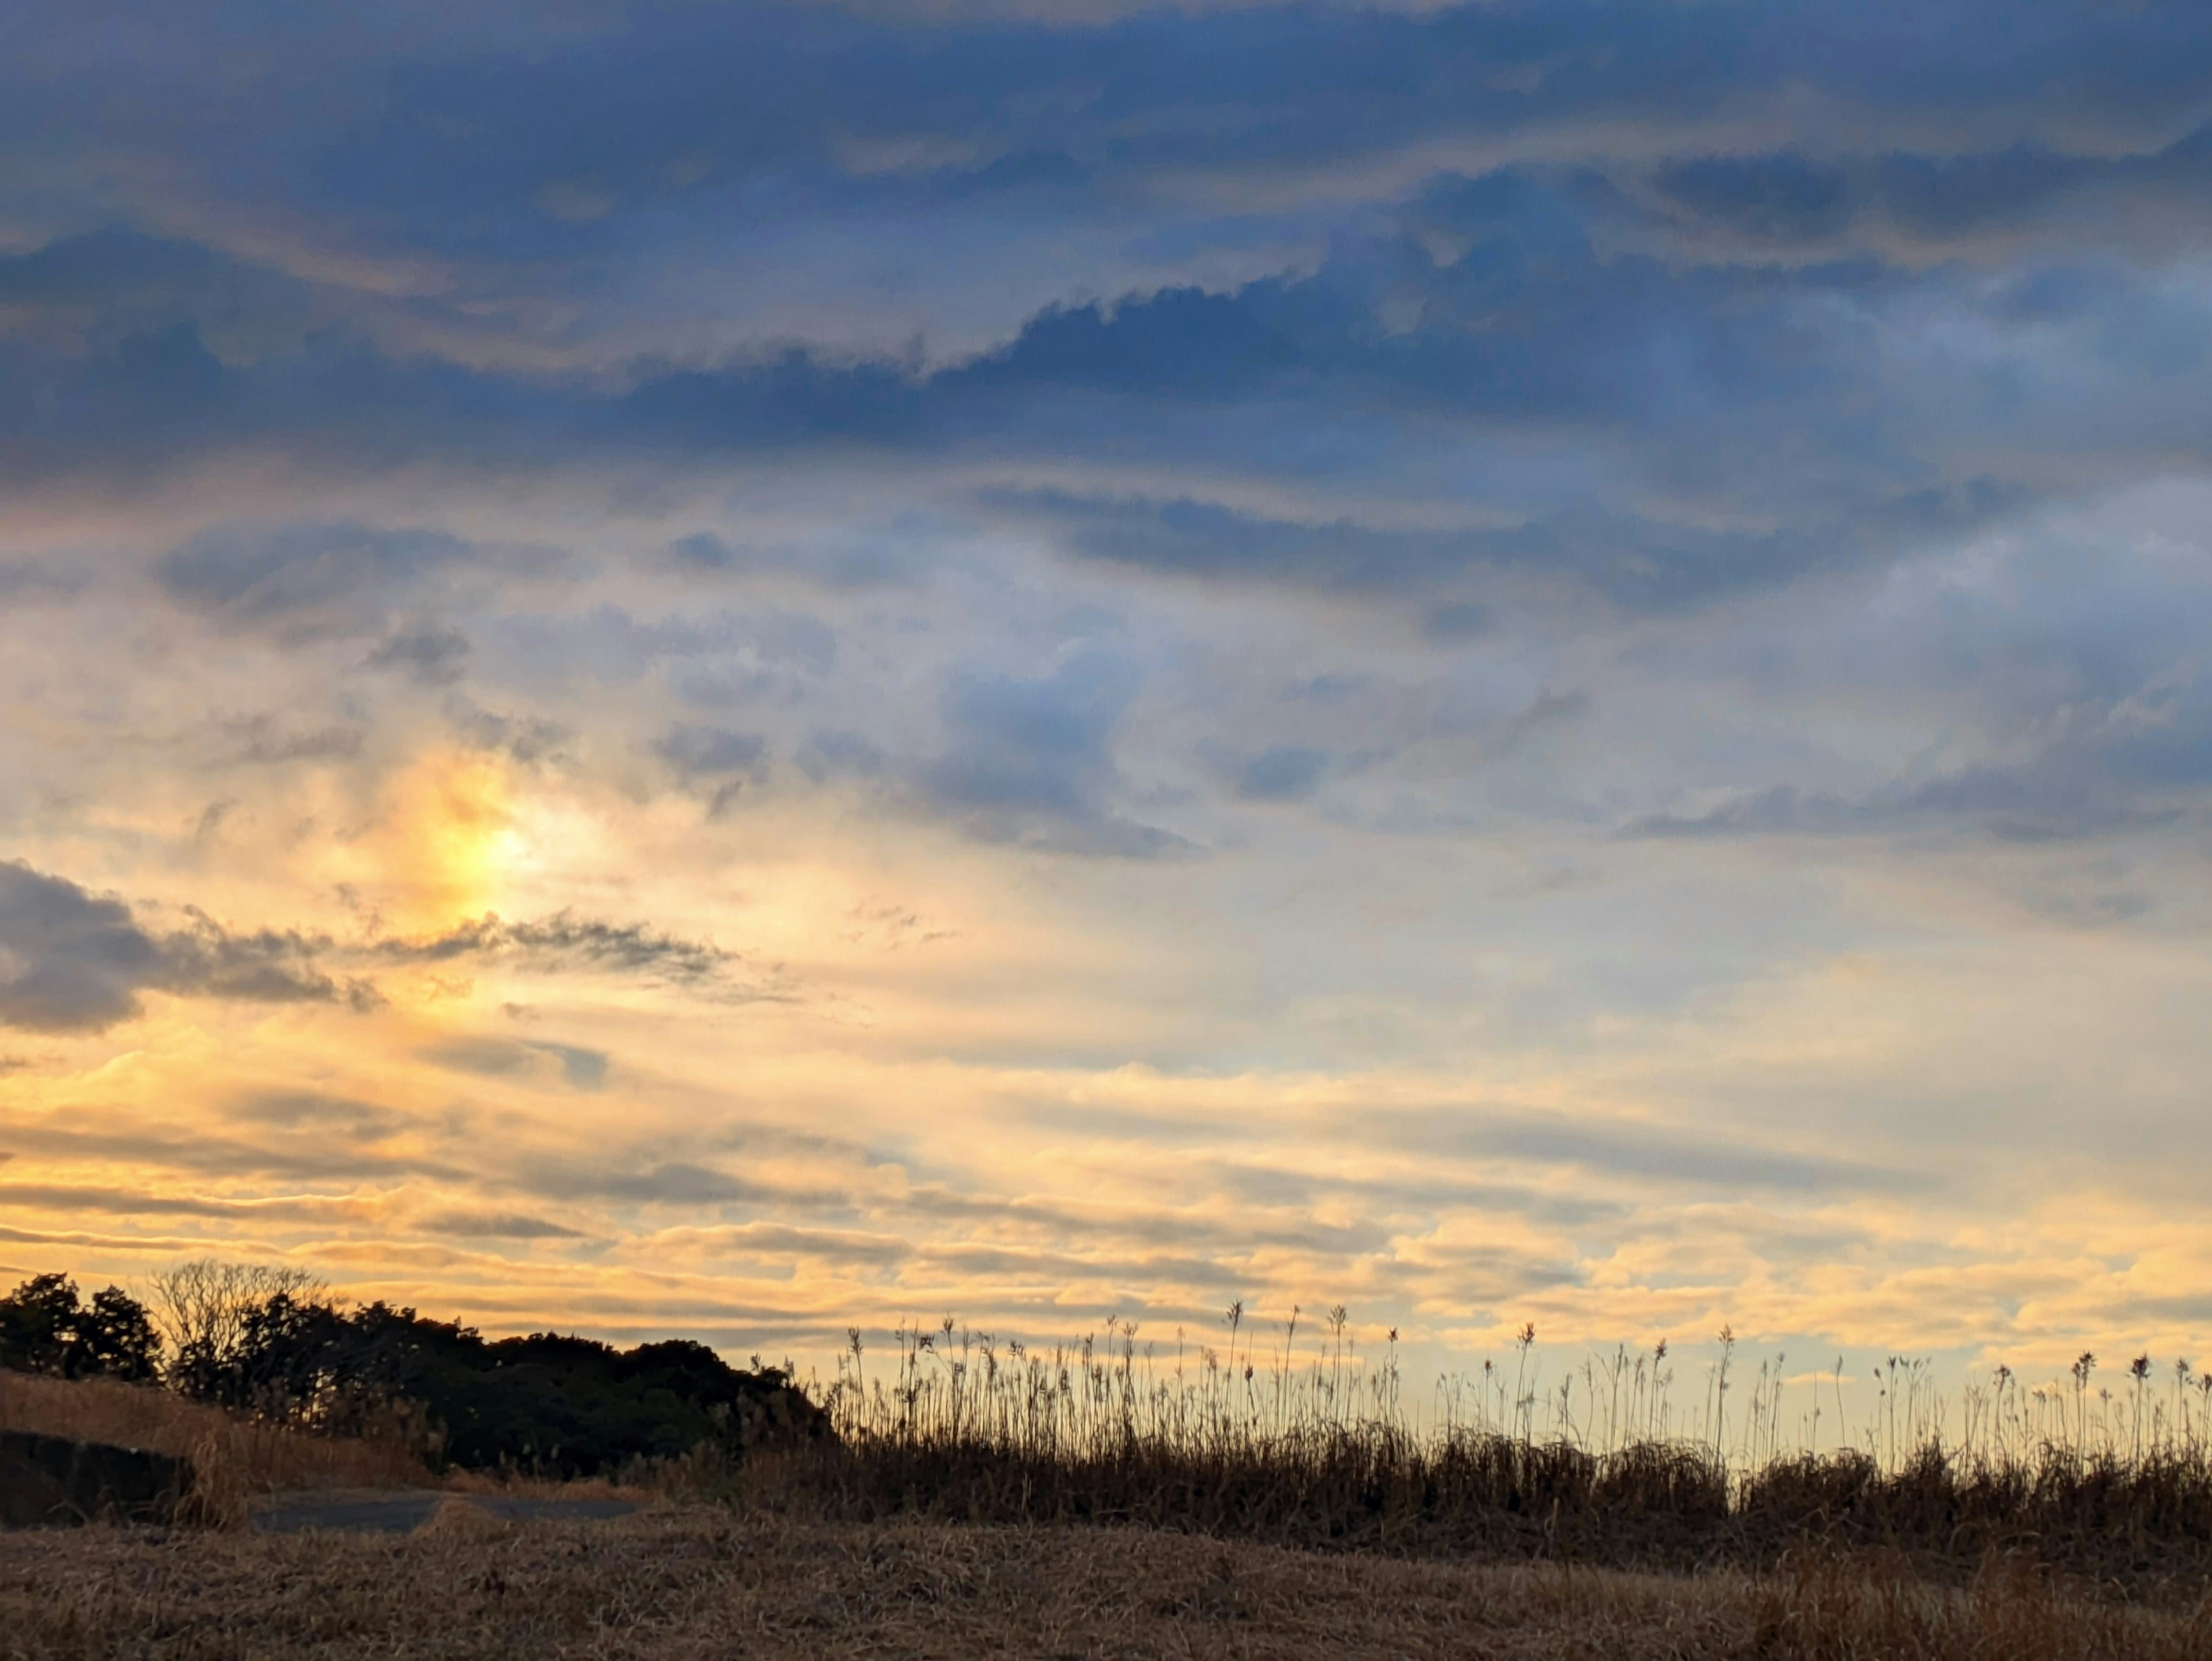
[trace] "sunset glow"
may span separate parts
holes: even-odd
[[[2212,1353],[2211,1150],[2212,435],[2212,8],[1881,6],[1705,6],[568,5],[106,10],[32,0],[0,82],[0,1271],[127,1281],[199,1255],[274,1261],[501,1333],[551,1326],[814,1359],[909,1318],[1054,1338],[1122,1316],[1157,1339],[1334,1304],[1440,1369],[1498,1351],[1527,1322],[1561,1345],[1739,1335],[1807,1365],[1869,1350],[2057,1366],[2084,1348]]]

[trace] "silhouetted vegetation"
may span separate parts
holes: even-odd
[[[892,1366],[871,1372],[857,1333],[826,1397],[838,1437],[738,1479],[741,1493],[813,1514],[870,1523],[901,1516],[1007,1524],[1096,1523],[1154,1527],[1311,1548],[1561,1561],[1669,1571],[1725,1565],[1761,1570],[1810,1558],[1881,1556],[1961,1584],[1995,1561],[2163,1597],[2201,1597],[2212,1568],[2212,1425],[2193,1371],[2177,1366],[2169,1390],[2154,1387],[2147,1360],[2129,1367],[2127,1394],[2092,1393],[2090,1356],[2045,1390],[2023,1391],[2008,1372],[1964,1393],[1960,1437],[1942,1436],[1944,1402],[1910,1363],[1890,1362],[1863,1444],[1815,1454],[1779,1441],[1779,1366],[1758,1378],[1735,1417],[1727,1413],[1729,1345],[1707,1384],[1701,1434],[1670,1433],[1672,1364],[1664,1349],[1592,1362],[1540,1416],[1528,1329],[1514,1365],[1443,1384],[1425,1427],[1402,1408],[1395,1359],[1359,1365],[1339,1310],[1302,1355],[1290,1329],[1261,1351],[1238,1329],[1242,1308],[1231,1311],[1225,1355],[1204,1346],[1161,1360],[1140,1353],[1130,1328],[1046,1352],[945,1327],[900,1332]]]
[[[184,1387],[207,1400],[341,1434],[395,1401],[416,1407],[436,1433],[429,1449],[433,1463],[566,1477],[594,1475],[712,1447],[736,1455],[767,1436],[820,1434],[826,1421],[777,1368],[738,1371],[703,1344],[675,1339],[620,1350],[597,1340],[548,1333],[489,1341],[471,1329],[379,1302],[348,1311],[319,1299],[284,1293],[269,1299],[246,1317],[234,1348],[186,1378]]]
[[[18,1371],[161,1382],[179,1396],[269,1424],[339,1436],[388,1439],[395,1415],[414,1421],[416,1445],[428,1464],[564,1478],[606,1475],[707,1450],[732,1459],[765,1439],[802,1439],[827,1433],[826,1417],[778,1368],[733,1369],[706,1345],[676,1339],[622,1350],[596,1340],[549,1333],[489,1341],[472,1329],[381,1303],[343,1308],[305,1275],[253,1267],[196,1262],[155,1277],[151,1312],[112,1287],[84,1306],[64,1276],[39,1276],[0,1303],[0,1361]]]
[[[1592,1360],[1553,1390],[1539,1390],[1530,1328],[1508,1366],[1442,1382],[1426,1417],[1403,1406],[1395,1354],[1359,1358],[1340,1309],[1301,1348],[1295,1322],[1261,1347],[1235,1307],[1220,1351],[1204,1344],[1162,1361],[1138,1347],[1132,1327],[1048,1352],[945,1326],[901,1331],[891,1366],[868,1366],[858,1333],[818,1404],[781,1368],[733,1369],[705,1345],[674,1340],[629,1348],[550,1333],[499,1339],[381,1302],[347,1308],[299,1275],[198,1262],[155,1278],[146,1311],[112,1288],[85,1304],[63,1277],[40,1276],[0,1304],[9,1365],[64,1378],[143,1378],[160,1361],[161,1397],[256,1426],[415,1451],[429,1466],[559,1477],[639,1476],[830,1520],[1132,1524],[1311,1548],[1553,1560],[1666,1569],[1726,1564],[1758,1569],[1814,1555],[1884,1554],[1960,1581],[1995,1560],[2142,1588],[2201,1589],[2212,1570],[2212,1394],[2185,1365],[2161,1383],[2138,1357],[2118,1390],[2092,1389],[2095,1358],[2083,1354],[2062,1380],[2030,1390],[2004,1370],[1947,1402],[1910,1362],[1888,1362],[1867,1421],[1846,1427],[1839,1396],[1802,1427],[1827,1444],[1819,1454],[1783,1435],[1781,1364],[1759,1369],[1732,1408],[1729,1336],[1705,1382],[1703,1407],[1676,1415],[1668,1349]]]
[[[143,1305],[112,1285],[82,1302],[75,1282],[64,1275],[50,1274],[27,1280],[0,1303],[0,1367],[73,1379],[101,1377],[132,1381],[152,1380],[159,1369],[162,1341]]]

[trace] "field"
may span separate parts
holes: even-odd
[[[259,1661],[260,1657],[447,1658],[793,1657],[1287,1657],[1685,1658],[1957,1658],[1959,1661],[2160,1661],[2212,1654],[2212,1619],[2205,1610],[2157,1611],[2067,1597],[2036,1577],[1994,1574],[1954,1591],[1860,1565],[1757,1576],[1650,1577],[1548,1566],[1486,1566],[1320,1555],[1138,1529],[828,1524],[692,1504],[603,1525],[503,1525],[455,1514],[409,1536],[264,1536],[211,1530],[154,1536],[103,1530],[0,1536],[0,1656],[40,1661]]]
[[[180,1529],[0,1536],[0,1657],[295,1657],[1203,1655],[2047,1658],[2212,1655],[2212,1397],[2182,1368],[2160,1384],[2138,1363],[2118,1390],[2092,1389],[2090,1365],[2038,1391],[2008,1380],[1947,1402],[1894,1363],[1876,1417],[1853,1427],[1783,1433],[1779,1390],[1756,1375],[1732,1415],[1725,1372],[1708,1376],[1701,1412],[1676,1413],[1666,1354],[1585,1363],[1570,1389],[1539,1395],[1529,1342],[1419,1415],[1403,1404],[1392,1358],[1362,1363],[1336,1317],[1304,1348],[1238,1348],[1235,1310],[1223,1350],[1148,1356],[1127,1330],[1047,1352],[942,1327],[902,1332],[880,1362],[859,1344],[818,1394],[836,1433],[733,1438],[596,1475],[647,1507],[620,1522],[508,1524],[451,1500],[413,1536],[264,1536],[246,1526],[257,1494],[301,1488],[565,1489],[544,1472],[445,1464],[418,1405],[356,1394],[331,1435],[314,1401],[228,1409],[152,1384],[0,1374],[0,1427],[132,1444],[189,1457],[200,1473]]]

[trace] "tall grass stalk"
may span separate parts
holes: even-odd
[[[2005,1368],[1946,1397],[1923,1362],[1892,1356],[1875,1372],[1872,1408],[1853,1422],[1836,1372],[1793,1379],[1779,1354],[1751,1365],[1725,1329],[1697,1413],[1677,1411],[1675,1365],[1666,1346],[1587,1356],[1547,1389],[1532,1326],[1517,1335],[1511,1365],[1453,1373],[1419,1396],[1405,1389],[1395,1331],[1368,1355],[1340,1305],[1317,1329],[1292,1317],[1264,1344],[1241,1303],[1226,1311],[1217,1344],[1179,1332],[1164,1349],[1118,1319],[1079,1341],[1035,1348],[946,1321],[900,1329],[881,1360],[855,1334],[821,1393],[840,1436],[836,1448],[802,1457],[808,1488],[846,1516],[913,1513],[993,1521],[1126,1521],[1281,1541],[1415,1549],[1490,1548],[1645,1561],[1768,1557],[1818,1540],[1939,1554],[2026,1551],[2100,1568],[2117,1553],[2135,1570],[2212,1562],[2212,1388],[2185,1366],[2159,1388],[2144,1358],[2123,1390],[2090,1390],[2091,1357],[2057,1384],[2027,1388]]]

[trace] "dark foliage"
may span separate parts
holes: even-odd
[[[435,1433],[440,1461],[467,1468],[512,1469],[561,1477],[606,1474],[634,1462],[670,1459],[708,1445],[737,1455],[761,1441],[826,1435],[827,1421],[779,1369],[736,1370],[702,1343],[669,1340],[623,1351],[592,1339],[550,1334],[488,1341],[473,1329],[380,1303],[347,1311],[319,1299],[278,1293],[246,1312],[229,1354],[188,1357],[175,1381],[190,1394],[278,1420],[343,1433],[401,1403],[420,1411]]]
[[[151,1381],[158,1371],[161,1341],[143,1306],[118,1287],[109,1287],[82,1303],[76,1285],[64,1275],[49,1274],[28,1280],[0,1302],[0,1366],[73,1378],[106,1376],[127,1381]]]
[[[787,1501],[829,1518],[874,1523],[901,1517],[1003,1524],[1121,1524],[1306,1548],[1550,1561],[1675,1573],[1725,1564],[1758,1571],[1834,1558],[1882,1557],[1962,1585],[1993,1562],[2193,1601],[2212,1578],[2212,1465],[2185,1457],[2078,1458],[2052,1449],[2029,1463],[2000,1464],[1964,1458],[1932,1445],[1893,1470],[1856,1452],[1780,1459],[1756,1473],[1734,1475],[1704,1450],[1638,1443],[1607,1455],[1488,1433],[1423,1439],[1375,1425],[1201,1445],[1134,1434],[1118,1445],[1018,1446],[978,1436],[894,1433],[825,1443],[777,1466]]]

